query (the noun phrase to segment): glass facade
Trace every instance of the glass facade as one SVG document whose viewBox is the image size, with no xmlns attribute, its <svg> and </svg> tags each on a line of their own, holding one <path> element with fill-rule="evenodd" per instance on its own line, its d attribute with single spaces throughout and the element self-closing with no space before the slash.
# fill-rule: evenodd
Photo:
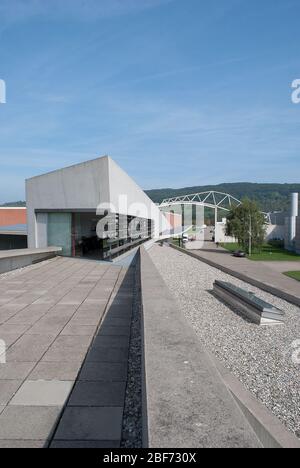
<svg viewBox="0 0 300 468">
<path fill-rule="evenodd" d="M 108 260 L 128 251 L 142 243 L 153 235 L 154 225 L 152 221 L 147 219 L 117 214 L 109 214 L 105 216 L 98 216 L 95 214 L 86 212 L 82 213 L 78 212 L 74 213 L 53 212 L 48 214 L 47 221 L 47 240 L 48 246 L 62 247 L 62 256 L 83 257 L 102 260 Z M 97 223 L 104 217 L 104 230 L 102 235 L 99 239 L 97 232 Z"/>
<path fill-rule="evenodd" d="M 47 229 L 48 241 L 48 246 L 62 247 L 62 255 L 67 256 L 72 256 L 72 213 L 48 213 L 48 225 Z"/>
</svg>

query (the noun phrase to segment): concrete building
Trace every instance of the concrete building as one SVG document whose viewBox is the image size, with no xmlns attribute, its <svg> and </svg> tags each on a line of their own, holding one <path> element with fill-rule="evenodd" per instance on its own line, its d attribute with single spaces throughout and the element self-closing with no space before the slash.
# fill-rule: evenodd
<svg viewBox="0 0 300 468">
<path fill-rule="evenodd" d="M 28 222 L 28 248 L 44 248 L 50 246 L 62 247 L 63 255 L 104 259 L 108 259 L 122 254 L 150 238 L 158 238 L 161 233 L 169 229 L 169 224 L 166 218 L 144 192 L 109 156 L 100 158 L 32 178 L 26 181 L 27 216 Z"/>
</svg>

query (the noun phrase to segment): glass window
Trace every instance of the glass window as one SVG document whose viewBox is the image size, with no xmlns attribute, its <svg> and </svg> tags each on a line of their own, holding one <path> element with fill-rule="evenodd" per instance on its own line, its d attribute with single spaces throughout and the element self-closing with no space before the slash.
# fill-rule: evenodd
<svg viewBox="0 0 300 468">
<path fill-rule="evenodd" d="M 72 235 L 72 213 L 49 213 L 48 218 L 48 246 L 62 247 L 62 255 L 68 256 L 72 256 Z"/>
</svg>

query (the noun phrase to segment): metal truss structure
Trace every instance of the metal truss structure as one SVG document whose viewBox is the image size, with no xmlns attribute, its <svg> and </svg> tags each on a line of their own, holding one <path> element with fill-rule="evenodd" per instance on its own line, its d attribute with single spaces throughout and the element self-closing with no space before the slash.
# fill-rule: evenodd
<svg viewBox="0 0 300 468">
<path fill-rule="evenodd" d="M 221 209 L 226 211 L 230 211 L 234 206 L 239 206 L 242 202 L 229 194 L 213 191 L 208 191 L 210 192 L 205 192 L 182 196 L 166 199 L 160 204 L 160 208 L 168 207 L 174 205 L 200 205 L 211 208 L 216 209 Z"/>
</svg>

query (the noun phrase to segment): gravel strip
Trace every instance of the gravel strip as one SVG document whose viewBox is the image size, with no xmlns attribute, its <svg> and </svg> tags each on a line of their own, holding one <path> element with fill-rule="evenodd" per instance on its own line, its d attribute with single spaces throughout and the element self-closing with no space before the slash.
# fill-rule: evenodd
<svg viewBox="0 0 300 468">
<path fill-rule="evenodd" d="M 220 359 L 225 366 L 264 404 L 285 424 L 287 428 L 300 438 L 300 364 L 293 363 L 292 356 L 295 350 L 292 345 L 296 340 L 300 340 L 300 309 L 278 298 L 188 256 L 169 247 L 161 247 L 156 245 L 148 252 L 164 280 L 176 299 L 182 311 L 193 327 L 203 344 Z M 284 310 L 286 314 L 284 326 L 258 326 L 250 322 L 218 300 L 210 292 L 216 279 L 230 282 L 245 289 L 255 292 L 257 296 Z"/>
<path fill-rule="evenodd" d="M 126 448 L 142 448 L 142 371 L 141 367 L 142 357 L 141 330 L 141 296 L 139 262 L 137 262 L 135 276 L 133 312 L 131 327 L 131 332 L 129 353 L 128 376 L 123 419 L 123 423 L 121 447 Z"/>
</svg>

